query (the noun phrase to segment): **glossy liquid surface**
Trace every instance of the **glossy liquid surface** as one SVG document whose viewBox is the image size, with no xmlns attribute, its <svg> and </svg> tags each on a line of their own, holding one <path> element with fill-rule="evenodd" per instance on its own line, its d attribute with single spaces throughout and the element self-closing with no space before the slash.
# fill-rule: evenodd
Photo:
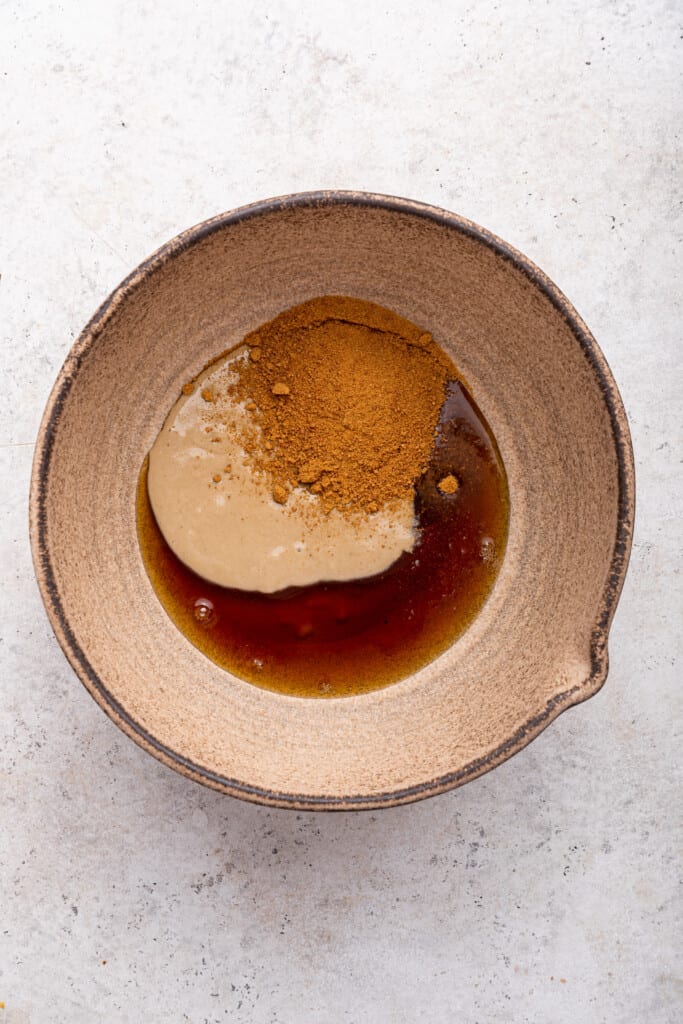
<svg viewBox="0 0 683 1024">
<path fill-rule="evenodd" d="M 508 489 L 504 468 L 493 437 L 471 397 L 459 381 L 450 381 L 439 421 L 438 435 L 429 466 L 418 485 L 416 507 L 420 536 L 413 551 L 402 556 L 386 572 L 367 579 L 294 588 L 269 595 L 222 588 L 202 580 L 175 557 L 156 525 L 147 494 L 145 462 L 140 474 L 137 498 L 138 535 L 144 563 L 157 596 L 173 622 L 192 643 L 220 666 L 251 683 L 290 695 L 329 697 L 354 695 L 387 685 L 410 675 L 446 650 L 476 617 L 491 590 L 505 552 L 509 513 Z M 454 494 L 442 494 L 437 484 L 452 473 L 459 483 Z"/>
</svg>

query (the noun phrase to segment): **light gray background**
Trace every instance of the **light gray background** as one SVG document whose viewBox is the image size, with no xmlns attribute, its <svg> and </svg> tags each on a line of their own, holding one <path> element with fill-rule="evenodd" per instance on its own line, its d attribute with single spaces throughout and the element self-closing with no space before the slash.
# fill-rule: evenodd
<svg viewBox="0 0 683 1024">
<path fill-rule="evenodd" d="M 0 710 L 0 1024 L 90 1024 L 94 1022 L 386 1022 L 671 1024 L 682 1019 L 682 984 L 675 947 L 681 916 L 677 897 L 676 720 L 681 710 L 676 666 L 681 618 L 680 422 L 682 17 L 677 2 L 337 3 L 54 3 L 0 2 L 0 303 L 2 308 Z M 207 791 L 162 767 L 121 735 L 79 685 L 50 632 L 34 581 L 27 538 L 27 494 L 34 438 L 50 387 L 72 341 L 96 307 L 129 270 L 174 233 L 216 212 L 275 194 L 318 187 L 361 188 L 408 196 L 453 209 L 490 228 L 531 256 L 563 288 L 594 331 L 616 375 L 632 424 L 638 471 L 638 520 L 631 568 L 612 634 L 610 679 L 598 697 L 564 715 L 521 755 L 466 788 L 424 803 L 374 814 L 302 814 L 258 808 Z"/>
</svg>

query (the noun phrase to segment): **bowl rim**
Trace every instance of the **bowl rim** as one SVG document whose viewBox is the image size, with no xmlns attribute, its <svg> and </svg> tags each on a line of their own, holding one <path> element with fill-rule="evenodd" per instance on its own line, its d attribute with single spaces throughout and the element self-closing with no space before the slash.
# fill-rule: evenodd
<svg viewBox="0 0 683 1024">
<path fill-rule="evenodd" d="M 450 790 L 484 773 L 521 750 L 565 709 L 592 697 L 603 685 L 608 672 L 608 634 L 624 582 L 632 543 L 635 508 L 635 473 L 631 438 L 623 402 L 607 362 L 594 337 L 565 295 L 529 258 L 491 232 L 458 214 L 418 201 L 376 193 L 340 190 L 321 190 L 289 194 L 259 201 L 209 218 L 175 236 L 138 265 L 103 302 L 76 339 L 58 375 L 47 402 L 39 430 L 33 460 L 29 507 L 31 549 L 37 582 L 51 624 L 62 650 L 83 684 L 107 715 L 136 743 L 171 768 L 211 788 L 251 802 L 300 810 L 371 810 L 418 800 Z M 214 233 L 259 216 L 303 207 L 322 208 L 339 205 L 371 207 L 430 220 L 479 242 L 520 271 L 546 297 L 568 325 L 592 369 L 609 416 L 618 469 L 618 499 L 617 526 L 608 576 L 590 639 L 590 673 L 587 678 L 553 697 L 500 745 L 461 768 L 425 782 L 384 792 L 333 796 L 273 791 L 217 774 L 161 743 L 129 714 L 97 675 L 72 629 L 57 586 L 47 540 L 47 497 L 50 463 L 60 417 L 84 357 L 116 310 L 159 267 Z"/>
</svg>

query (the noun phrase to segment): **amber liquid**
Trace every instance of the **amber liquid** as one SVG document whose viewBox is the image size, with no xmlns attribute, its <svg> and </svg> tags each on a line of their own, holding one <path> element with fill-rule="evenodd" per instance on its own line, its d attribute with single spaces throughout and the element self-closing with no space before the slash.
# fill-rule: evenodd
<svg viewBox="0 0 683 1024">
<path fill-rule="evenodd" d="M 402 556 L 386 571 L 368 579 L 291 588 L 271 595 L 228 589 L 204 581 L 176 558 L 156 525 L 147 494 L 147 462 L 140 473 L 137 498 L 137 516 L 140 547 L 149 578 L 165 610 L 187 639 L 221 667 L 254 684 L 286 694 L 310 697 L 355 695 L 396 682 L 427 664 L 449 647 L 476 617 L 492 588 L 505 551 L 509 513 L 508 489 L 504 468 L 495 441 L 478 409 L 461 382 L 451 381 L 440 417 L 438 434 L 430 465 L 418 485 L 416 507 L 420 536 L 413 551 Z M 442 494 L 437 485 L 447 474 L 455 474 L 460 484 L 454 495 Z"/>
</svg>

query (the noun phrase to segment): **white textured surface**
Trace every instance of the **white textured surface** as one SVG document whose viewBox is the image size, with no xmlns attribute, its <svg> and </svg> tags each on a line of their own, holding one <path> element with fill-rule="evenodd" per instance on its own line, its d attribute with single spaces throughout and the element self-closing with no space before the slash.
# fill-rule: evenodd
<svg viewBox="0 0 683 1024">
<path fill-rule="evenodd" d="M 675 850 L 680 833 L 674 781 L 681 707 L 675 660 L 680 651 L 680 486 L 674 483 L 681 442 L 681 122 L 683 49 L 680 8 L 675 2 L 339 3 L 45 3 L 0 3 L 0 289 L 3 401 L 0 410 L 0 565 L 0 775 L 0 1024 L 91 1024 L 95 1022 L 386 1022 L 675 1024 L 682 1012 Z M 258 198 L 313 187 L 362 188 L 404 195 L 449 207 L 491 228 L 534 258 L 568 294 L 594 331 L 617 377 L 631 421 L 638 467 L 638 522 L 631 569 L 612 634 L 610 679 L 598 697 L 566 714 L 524 752 L 478 782 L 432 801 L 375 814 L 301 815 L 242 804 L 192 785 L 141 752 L 115 729 L 76 681 L 50 633 L 33 578 L 27 538 L 27 493 L 33 442 L 51 383 L 75 335 L 110 289 L 158 244 L 204 217 Z"/>
</svg>

